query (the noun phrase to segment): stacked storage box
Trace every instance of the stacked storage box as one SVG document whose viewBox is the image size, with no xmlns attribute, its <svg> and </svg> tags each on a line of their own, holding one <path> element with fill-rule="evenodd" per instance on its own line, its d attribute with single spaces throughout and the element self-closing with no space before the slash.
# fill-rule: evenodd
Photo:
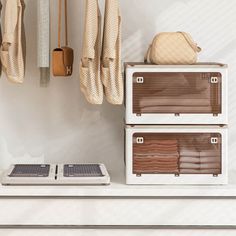
<svg viewBox="0 0 236 236">
<path fill-rule="evenodd" d="M 126 184 L 227 184 L 227 127 L 228 121 L 227 112 L 227 65 L 219 64 L 207 64 L 168 66 L 163 66 L 132 63 L 127 63 L 125 71 L 126 78 Z"/>
</svg>

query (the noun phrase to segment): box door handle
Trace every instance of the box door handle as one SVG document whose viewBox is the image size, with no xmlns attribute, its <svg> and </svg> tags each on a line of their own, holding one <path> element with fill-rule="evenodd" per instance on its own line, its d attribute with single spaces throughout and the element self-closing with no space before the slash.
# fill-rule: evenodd
<svg viewBox="0 0 236 236">
<path fill-rule="evenodd" d="M 218 138 L 216 137 L 212 137 L 211 140 L 211 144 L 218 144 Z"/>
<path fill-rule="evenodd" d="M 143 144 L 144 142 L 144 138 L 142 137 L 137 137 L 136 139 L 136 143 L 139 144 Z"/>
<path fill-rule="evenodd" d="M 137 76 L 136 81 L 138 84 L 143 84 L 144 82 L 144 77 L 138 77 Z"/>
<path fill-rule="evenodd" d="M 219 81 L 218 77 L 212 77 L 211 76 L 210 81 L 212 84 L 217 84 Z"/>
</svg>

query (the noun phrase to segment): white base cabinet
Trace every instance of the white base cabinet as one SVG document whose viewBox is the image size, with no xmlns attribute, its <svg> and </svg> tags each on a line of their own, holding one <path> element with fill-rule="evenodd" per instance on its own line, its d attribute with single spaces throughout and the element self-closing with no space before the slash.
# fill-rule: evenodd
<svg viewBox="0 0 236 236">
<path fill-rule="evenodd" d="M 112 227 L 117 228 L 126 226 L 135 228 L 146 227 L 146 228 L 169 227 L 204 227 L 236 227 L 236 199 L 197 199 L 139 198 L 90 198 L 43 198 L 14 198 L 10 199 L 0 199 L 0 227 L 48 227 L 52 227 L 56 228 L 61 226 L 68 227 Z"/>
</svg>

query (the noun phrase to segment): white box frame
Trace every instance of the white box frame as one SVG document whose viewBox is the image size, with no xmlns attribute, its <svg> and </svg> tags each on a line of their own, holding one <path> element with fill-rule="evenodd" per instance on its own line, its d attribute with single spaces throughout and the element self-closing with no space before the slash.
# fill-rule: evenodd
<svg viewBox="0 0 236 236">
<path fill-rule="evenodd" d="M 126 124 L 140 124 L 138 125 L 147 124 L 175 124 L 173 125 L 180 124 L 182 125 L 187 124 L 202 124 L 209 125 L 207 124 L 218 125 L 228 125 L 228 91 L 228 66 L 221 64 L 208 64 L 186 65 L 174 65 L 168 66 L 162 65 L 137 65 L 127 64 L 126 69 L 126 114 L 125 118 L 126 120 Z M 196 72 L 207 73 L 211 72 L 216 74 L 217 72 L 222 74 L 222 83 L 221 87 L 222 91 L 222 113 L 217 116 L 213 116 L 213 114 L 180 114 L 179 116 L 175 116 L 175 114 L 142 114 L 140 117 L 133 113 L 133 74 L 137 72 Z"/>
<path fill-rule="evenodd" d="M 209 185 L 216 184 L 214 185 L 227 184 L 228 182 L 228 157 L 227 153 L 228 133 L 227 127 L 211 126 L 126 126 L 126 134 L 125 142 L 126 148 L 125 152 L 126 158 L 126 184 L 141 184 L 145 185 L 156 184 L 170 184 L 203 185 Z M 176 176 L 173 174 L 146 174 L 139 176 L 133 173 L 133 134 L 138 133 L 204 133 L 202 132 L 211 133 L 220 133 L 222 136 L 222 173 L 216 177 L 212 175 L 208 174 L 181 174 L 180 176 Z"/>
</svg>

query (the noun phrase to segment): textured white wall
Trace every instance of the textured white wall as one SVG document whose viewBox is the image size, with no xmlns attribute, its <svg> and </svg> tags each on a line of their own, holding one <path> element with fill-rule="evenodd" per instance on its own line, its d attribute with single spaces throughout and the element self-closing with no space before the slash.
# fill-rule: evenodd
<svg viewBox="0 0 236 236">
<path fill-rule="evenodd" d="M 89 161 L 104 162 L 110 169 L 121 168 L 123 163 L 123 107 L 115 107 L 105 103 L 101 106 L 93 106 L 88 104 L 83 97 L 79 89 L 78 70 L 82 39 L 83 15 L 84 0 L 69 0 L 69 15 L 71 44 L 75 51 L 75 68 L 73 78 L 69 79 L 52 78 L 49 88 L 39 88 L 39 74 L 36 64 L 36 0 L 26 0 L 26 7 L 25 22 L 27 37 L 27 70 L 25 83 L 21 85 L 15 85 L 8 82 L 3 75 L 0 81 L 0 168 L 4 168 L 12 162 L 30 160 L 35 162 L 43 160 L 47 162 L 64 162 Z M 236 163 L 234 156 L 236 149 L 236 127 L 234 123 L 236 103 L 236 56 L 236 7 L 235 0 L 147 0 L 121 0 L 121 4 L 123 19 L 123 61 L 141 61 L 149 43 L 157 32 L 164 31 L 186 31 L 192 34 L 194 38 L 203 49 L 200 57 L 201 61 L 217 61 L 229 64 L 229 70 L 230 126 L 229 142 L 230 169 L 236 169 Z M 52 48 L 56 46 L 56 0 L 51 0 L 53 8 L 52 16 L 53 20 L 52 27 Z M 104 1 L 100 0 L 102 7 Z"/>
</svg>

